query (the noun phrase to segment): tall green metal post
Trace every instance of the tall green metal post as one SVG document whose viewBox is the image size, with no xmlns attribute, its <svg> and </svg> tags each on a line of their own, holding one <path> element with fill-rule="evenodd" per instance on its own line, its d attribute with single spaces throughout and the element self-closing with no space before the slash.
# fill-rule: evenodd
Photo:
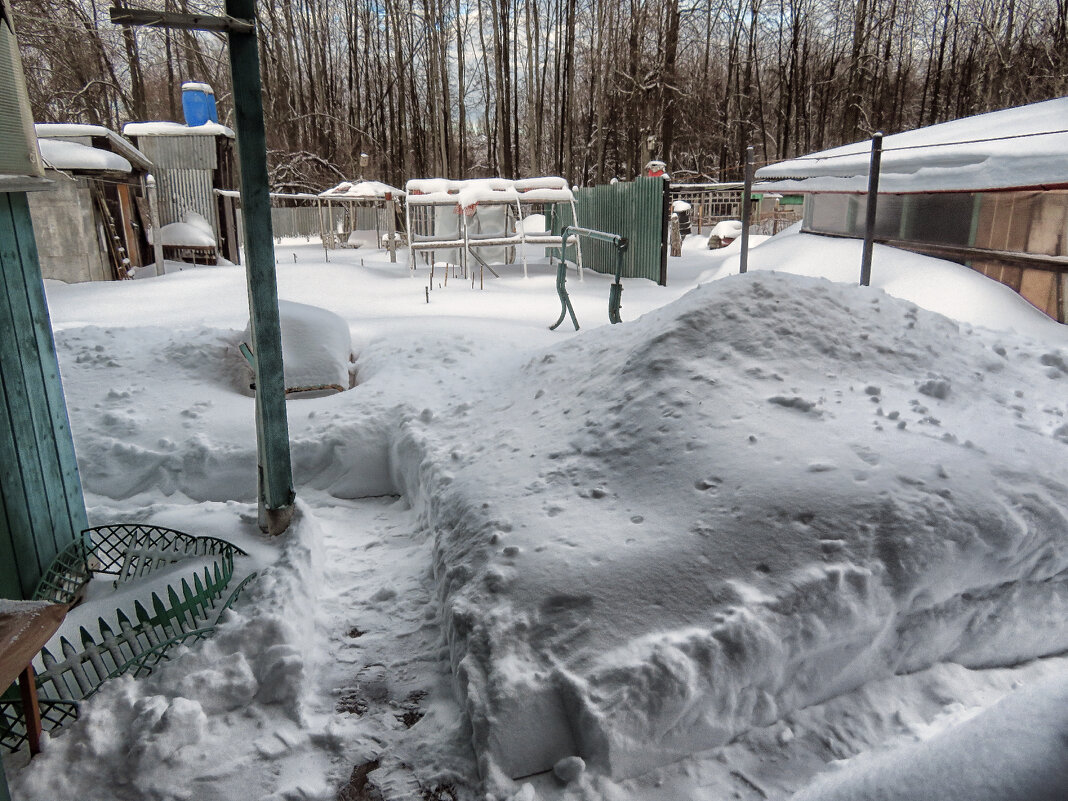
<svg viewBox="0 0 1068 801">
<path fill-rule="evenodd" d="M 285 531 L 292 517 L 294 494 L 287 419 L 270 202 L 258 45 L 254 23 L 250 31 L 230 29 L 228 34 L 241 184 L 246 267 L 256 378 L 256 399 L 259 475 L 260 528 L 273 534 Z M 228 17 L 255 22 L 256 0 L 226 0 L 225 8 Z"/>
</svg>

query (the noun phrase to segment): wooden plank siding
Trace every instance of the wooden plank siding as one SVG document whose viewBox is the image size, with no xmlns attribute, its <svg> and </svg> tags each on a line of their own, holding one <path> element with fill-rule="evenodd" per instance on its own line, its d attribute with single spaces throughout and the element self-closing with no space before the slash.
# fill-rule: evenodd
<svg viewBox="0 0 1068 801">
<path fill-rule="evenodd" d="M 961 263 L 1013 289 L 1031 304 L 1062 324 L 1068 319 L 1068 191 L 1060 189 L 880 195 L 876 228 L 876 241 L 912 251 Z M 812 194 L 807 201 L 803 231 L 855 238 L 863 235 L 856 221 L 863 219 L 864 197 L 841 193 Z"/>
<path fill-rule="evenodd" d="M 0 497 L 3 515 L 0 519 L 0 558 L 15 569 L 0 568 L 0 597 L 29 598 L 38 580 L 60 549 L 74 540 L 87 525 L 78 472 L 25 193 L 0 193 L 0 383 L 3 395 L 0 404 Z"/>
</svg>

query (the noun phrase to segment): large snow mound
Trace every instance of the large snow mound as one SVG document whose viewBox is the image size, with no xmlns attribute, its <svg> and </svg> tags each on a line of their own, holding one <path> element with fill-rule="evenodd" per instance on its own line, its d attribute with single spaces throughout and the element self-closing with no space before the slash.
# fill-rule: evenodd
<svg viewBox="0 0 1068 801">
<path fill-rule="evenodd" d="M 858 759 L 846 764 L 840 772 L 825 775 L 796 795 L 793 801 L 851 801 L 858 798 L 878 801 L 911 801 L 922 798 L 948 799 L 965 797 L 969 801 L 1005 801 L 1010 798 L 1031 801 L 1063 801 L 1068 790 L 1068 674 L 1062 672 L 1009 695 L 975 717 L 922 743 L 914 743 L 887 753 Z"/>
<path fill-rule="evenodd" d="M 1019 333 L 1042 338 L 1062 338 L 1066 328 L 1043 313 L 1007 286 L 991 280 L 980 273 L 953 263 L 876 243 L 874 251 L 871 286 L 926 309 L 968 324 L 1014 330 Z M 750 243 L 760 245 L 751 249 L 748 261 L 748 271 L 780 271 L 854 285 L 859 284 L 862 241 L 802 233 L 798 225 L 771 238 L 750 236 Z M 713 252 L 713 256 L 727 256 L 718 266 L 701 274 L 697 281 L 704 282 L 739 272 L 740 242 L 736 240 L 729 247 Z"/>
<path fill-rule="evenodd" d="M 410 464 L 397 483 L 422 502 L 437 533 L 436 567 L 455 675 L 468 710 L 483 773 L 490 781 L 546 771 L 572 754 L 618 779 L 730 741 L 737 734 L 876 679 L 948 660 L 972 667 L 1010 664 L 1068 649 L 1068 496 L 1065 347 L 966 328 L 880 292 L 782 274 L 760 273 L 718 280 L 631 324 L 592 331 L 536 358 L 474 403 L 460 405 L 445 422 L 424 411 L 395 446 L 394 465 Z"/>
</svg>

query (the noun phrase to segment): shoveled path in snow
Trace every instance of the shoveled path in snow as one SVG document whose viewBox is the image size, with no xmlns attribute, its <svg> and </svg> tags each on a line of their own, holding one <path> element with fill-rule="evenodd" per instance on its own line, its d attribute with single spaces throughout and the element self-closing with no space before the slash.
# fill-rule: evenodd
<svg viewBox="0 0 1068 801">
<path fill-rule="evenodd" d="M 460 797 L 477 774 L 469 743 L 451 687 L 451 674 L 441 635 L 438 605 L 430 586 L 431 543 L 403 498 L 389 497 L 347 501 L 317 493 L 306 496 L 321 534 L 322 581 L 317 600 L 322 638 L 316 693 L 308 706 L 309 723 L 339 739 L 342 747 L 329 780 L 340 788 L 339 801 L 356 801 L 379 794 L 384 801 L 419 798 L 429 791 L 432 798 Z"/>
</svg>

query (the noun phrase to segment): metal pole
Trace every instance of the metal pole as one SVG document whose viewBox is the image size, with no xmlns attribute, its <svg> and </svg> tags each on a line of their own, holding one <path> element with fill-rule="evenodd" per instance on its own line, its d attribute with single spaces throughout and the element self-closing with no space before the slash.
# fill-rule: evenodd
<svg viewBox="0 0 1068 801">
<path fill-rule="evenodd" d="M 162 276 L 165 272 L 160 220 L 159 214 L 157 181 L 150 173 L 146 178 L 146 184 L 148 195 L 151 221 L 154 259 L 157 276 Z"/>
<path fill-rule="evenodd" d="M 387 217 L 387 234 L 389 238 L 388 247 L 391 263 L 396 263 L 397 259 L 396 250 L 396 212 L 392 193 L 385 193 Z"/>
<path fill-rule="evenodd" d="M 746 273 L 748 264 L 749 233 L 751 210 L 751 193 L 754 170 L 754 148 L 750 145 L 746 150 L 746 156 L 741 216 L 742 220 L 740 267 L 740 273 Z"/>
<path fill-rule="evenodd" d="M 229 30 L 228 34 L 241 181 L 241 191 L 246 254 L 246 266 L 254 356 L 256 361 L 256 402 L 258 451 L 260 456 L 259 481 L 260 527 L 272 534 L 280 534 L 287 529 L 293 513 L 294 494 L 286 407 L 277 288 L 258 49 L 255 25 L 247 31 Z M 255 18 L 256 0 L 226 0 L 225 9 L 229 17 L 252 22 Z"/>
<path fill-rule="evenodd" d="M 862 256 L 860 286 L 870 286 L 871 270 L 877 207 L 877 200 L 883 136 L 882 132 L 876 132 L 872 138 L 872 142 L 866 210 L 865 235 Z"/>
</svg>

